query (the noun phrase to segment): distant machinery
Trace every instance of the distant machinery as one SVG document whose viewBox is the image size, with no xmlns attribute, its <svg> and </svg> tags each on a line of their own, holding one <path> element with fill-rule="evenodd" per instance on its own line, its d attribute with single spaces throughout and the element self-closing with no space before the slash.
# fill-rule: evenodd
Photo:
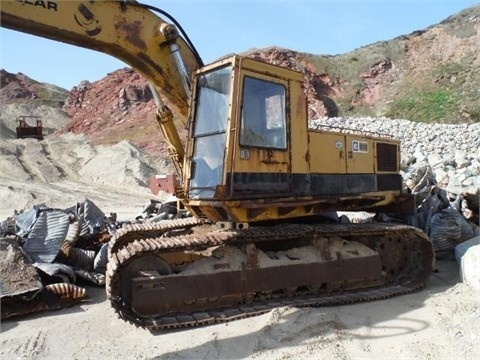
<svg viewBox="0 0 480 360">
<path fill-rule="evenodd" d="M 40 116 L 19 116 L 17 119 L 18 125 L 16 128 L 16 132 L 17 138 L 35 138 L 39 140 L 43 140 L 43 133 L 42 120 Z M 30 125 L 34 123 L 36 125 Z"/>
</svg>

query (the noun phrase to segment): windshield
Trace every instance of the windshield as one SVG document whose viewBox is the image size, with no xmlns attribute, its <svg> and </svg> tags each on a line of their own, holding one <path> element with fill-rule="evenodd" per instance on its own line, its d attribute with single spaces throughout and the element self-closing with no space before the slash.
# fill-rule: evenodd
<svg viewBox="0 0 480 360">
<path fill-rule="evenodd" d="M 194 137 L 205 135 L 215 132 L 221 131 L 225 131 L 228 112 L 230 85 L 231 67 L 226 67 L 211 73 L 205 74 L 198 79 L 197 92 L 197 104 L 195 118 Z"/>
<path fill-rule="evenodd" d="M 230 87 L 232 71 L 232 67 L 228 66 L 203 75 L 197 81 L 197 100 L 194 119 L 194 128 L 193 132 L 194 144 L 194 149 L 191 168 L 190 191 L 190 197 L 195 198 L 209 198 L 213 197 L 216 185 L 221 184 L 225 148 L 227 119 L 229 115 Z"/>
</svg>

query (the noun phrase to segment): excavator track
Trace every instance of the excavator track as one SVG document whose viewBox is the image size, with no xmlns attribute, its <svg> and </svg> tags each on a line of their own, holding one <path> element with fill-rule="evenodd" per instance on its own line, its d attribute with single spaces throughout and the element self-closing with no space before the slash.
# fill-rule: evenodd
<svg viewBox="0 0 480 360">
<path fill-rule="evenodd" d="M 206 222 L 193 219 L 178 219 L 151 225 L 134 225 L 121 230 L 110 242 L 106 284 L 107 295 L 120 318 L 142 327 L 153 329 L 188 327 L 228 321 L 259 315 L 281 306 L 309 307 L 328 306 L 383 299 L 397 295 L 408 293 L 423 287 L 433 269 L 434 254 L 431 242 L 425 234 L 418 229 L 407 225 L 378 223 L 358 224 L 280 224 L 273 227 L 252 227 L 248 229 L 217 230 Z M 203 273 L 200 266 L 189 273 L 180 263 L 179 254 L 201 253 L 213 248 L 241 250 L 246 255 L 238 271 L 229 271 L 231 264 L 220 260 L 213 262 L 214 271 Z M 300 262 L 294 256 L 285 260 L 290 267 L 259 267 L 259 258 L 272 247 L 284 247 L 288 254 L 290 243 L 302 244 L 307 251 L 312 245 L 321 256 L 321 261 Z M 289 278 L 290 269 L 299 269 L 299 277 L 308 277 L 310 273 L 325 273 L 324 278 L 307 286 L 291 286 L 298 280 Z M 277 285 L 271 289 L 264 288 L 262 276 L 268 276 L 268 271 L 273 271 L 281 285 L 284 280 L 287 286 Z M 203 261 L 211 261 L 215 253 L 202 257 Z M 210 276 L 216 276 L 212 281 L 201 283 Z M 362 273 L 356 281 L 351 280 L 358 272 Z M 168 260 L 156 263 L 159 257 Z M 192 258 L 190 265 L 198 261 Z M 149 267 L 158 271 L 149 272 Z M 162 302 L 169 303 L 163 307 Z"/>
</svg>

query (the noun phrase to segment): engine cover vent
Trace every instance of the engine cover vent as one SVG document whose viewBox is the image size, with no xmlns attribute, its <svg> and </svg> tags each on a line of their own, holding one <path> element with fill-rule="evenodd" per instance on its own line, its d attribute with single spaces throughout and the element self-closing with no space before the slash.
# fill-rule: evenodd
<svg viewBox="0 0 480 360">
<path fill-rule="evenodd" d="M 399 172 L 398 163 L 398 148 L 397 144 L 381 143 L 380 142 L 376 144 L 377 169 L 377 171 L 394 172 Z"/>
</svg>

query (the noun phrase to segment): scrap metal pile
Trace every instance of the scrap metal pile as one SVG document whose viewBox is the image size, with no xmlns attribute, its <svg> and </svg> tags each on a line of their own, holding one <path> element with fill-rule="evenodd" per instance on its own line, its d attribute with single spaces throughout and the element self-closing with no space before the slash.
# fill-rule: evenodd
<svg viewBox="0 0 480 360">
<path fill-rule="evenodd" d="M 407 219 L 409 224 L 421 229 L 428 235 L 433 245 L 437 259 L 454 259 L 455 250 L 456 246 L 480 235 L 479 218 L 479 207 L 472 203 L 469 205 L 466 197 L 459 194 L 454 194 L 449 192 L 445 189 L 438 186 L 433 170 L 428 164 L 422 163 L 410 167 L 406 173 L 402 172 L 406 185 L 412 193 L 416 195 L 418 205 L 416 214 Z"/>
<path fill-rule="evenodd" d="M 87 300 L 86 289 L 80 285 L 92 284 L 102 287 L 105 283 L 105 275 L 107 260 L 108 241 L 115 232 L 128 223 L 117 221 L 115 212 L 107 216 L 91 201 L 87 199 L 68 209 L 54 209 L 42 204 L 34 206 L 28 211 L 17 212 L 6 220 L 0 223 L 0 283 L 1 319 L 39 311 L 52 310 L 71 306 Z M 136 218 L 134 222 L 155 221 L 177 217 L 176 206 L 168 202 L 163 203 L 151 200 Z"/>
</svg>

